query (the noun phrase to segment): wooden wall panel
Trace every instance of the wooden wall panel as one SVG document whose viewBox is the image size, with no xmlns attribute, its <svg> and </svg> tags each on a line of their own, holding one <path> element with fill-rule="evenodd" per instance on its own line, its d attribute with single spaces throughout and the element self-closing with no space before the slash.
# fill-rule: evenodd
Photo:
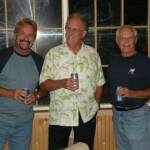
<svg viewBox="0 0 150 150">
<path fill-rule="evenodd" d="M 112 124 L 112 113 L 111 109 L 103 109 L 105 110 L 100 110 L 97 115 L 97 124 L 95 137 L 94 150 L 115 150 L 114 140 Z M 35 115 L 33 126 L 32 141 L 30 150 L 47 150 L 48 148 L 48 112 L 36 112 Z M 73 142 L 73 139 L 71 135 L 70 138 L 69 144 L 70 146 Z M 8 148 L 6 144 L 5 150 L 8 150 Z"/>
<path fill-rule="evenodd" d="M 31 146 L 31 150 L 47 150 L 48 148 L 48 113 L 40 112 L 41 113 L 36 113 L 35 116 L 33 126 L 32 141 Z"/>
<path fill-rule="evenodd" d="M 112 110 L 100 110 L 97 115 L 97 124 L 95 138 L 94 149 L 97 150 L 115 150 L 114 138 L 113 131 L 112 114 Z"/>
</svg>

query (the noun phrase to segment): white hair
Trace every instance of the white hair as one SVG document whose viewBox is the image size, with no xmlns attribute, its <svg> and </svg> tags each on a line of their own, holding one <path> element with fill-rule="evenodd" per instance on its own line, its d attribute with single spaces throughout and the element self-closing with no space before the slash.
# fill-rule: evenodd
<svg viewBox="0 0 150 150">
<path fill-rule="evenodd" d="M 125 29 L 126 28 L 127 28 L 133 31 L 135 37 L 137 38 L 137 31 L 133 26 L 129 25 L 122 25 L 124 26 L 119 26 L 121 27 L 117 29 L 116 33 L 116 37 L 117 39 L 120 35 L 121 30 Z"/>
</svg>

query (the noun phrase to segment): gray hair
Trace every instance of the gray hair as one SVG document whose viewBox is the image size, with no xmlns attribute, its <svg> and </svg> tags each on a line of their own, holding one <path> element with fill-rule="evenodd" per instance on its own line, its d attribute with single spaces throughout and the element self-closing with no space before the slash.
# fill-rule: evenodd
<svg viewBox="0 0 150 150">
<path fill-rule="evenodd" d="M 124 26 L 119 26 L 121 27 L 117 29 L 116 34 L 116 38 L 117 38 L 121 35 L 119 35 L 121 31 L 122 30 L 126 28 L 130 29 L 134 34 L 135 37 L 137 37 L 137 31 L 133 26 L 129 25 L 122 25 Z"/>
<path fill-rule="evenodd" d="M 67 25 L 70 20 L 74 18 L 78 18 L 82 21 L 84 25 L 85 31 L 88 31 L 88 27 L 87 18 L 85 16 L 78 13 L 74 13 L 70 15 L 69 15 L 67 19 L 66 25 L 67 27 Z"/>
</svg>

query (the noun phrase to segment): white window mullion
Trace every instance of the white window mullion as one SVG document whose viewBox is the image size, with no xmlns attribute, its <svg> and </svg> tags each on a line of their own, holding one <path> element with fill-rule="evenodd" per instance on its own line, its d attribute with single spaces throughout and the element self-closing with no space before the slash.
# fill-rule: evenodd
<svg viewBox="0 0 150 150">
<path fill-rule="evenodd" d="M 69 12 L 69 6 L 68 6 L 69 4 L 69 0 L 62 0 L 62 26 L 63 40 L 64 43 L 65 39 L 65 26 L 66 22 Z"/>
</svg>

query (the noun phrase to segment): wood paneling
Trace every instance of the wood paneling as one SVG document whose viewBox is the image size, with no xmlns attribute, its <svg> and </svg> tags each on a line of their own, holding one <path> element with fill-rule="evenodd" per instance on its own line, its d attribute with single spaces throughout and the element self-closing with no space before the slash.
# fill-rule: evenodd
<svg viewBox="0 0 150 150">
<path fill-rule="evenodd" d="M 36 113 L 35 116 L 33 126 L 32 141 L 31 146 L 31 150 L 47 150 L 48 148 L 48 113 L 40 112 L 41 113 Z"/>
<path fill-rule="evenodd" d="M 93 149 L 98 150 L 115 150 L 114 138 L 113 131 L 112 114 L 112 110 L 102 110 L 98 112 L 97 117 L 97 124 L 95 136 L 95 141 L 94 146 L 95 148 Z"/>
<path fill-rule="evenodd" d="M 104 109 L 105 110 L 100 110 L 97 115 L 97 124 L 95 137 L 94 150 L 115 150 L 114 140 L 112 124 L 112 113 L 111 109 L 106 110 Z M 33 126 L 33 131 L 32 138 L 31 149 L 29 150 L 47 150 L 48 148 L 48 112 L 36 112 L 35 115 Z M 72 136 L 70 136 L 71 138 L 69 142 L 69 144 L 70 146 L 73 141 Z M 6 145 L 5 150 L 8 150 L 8 148 Z"/>
</svg>

